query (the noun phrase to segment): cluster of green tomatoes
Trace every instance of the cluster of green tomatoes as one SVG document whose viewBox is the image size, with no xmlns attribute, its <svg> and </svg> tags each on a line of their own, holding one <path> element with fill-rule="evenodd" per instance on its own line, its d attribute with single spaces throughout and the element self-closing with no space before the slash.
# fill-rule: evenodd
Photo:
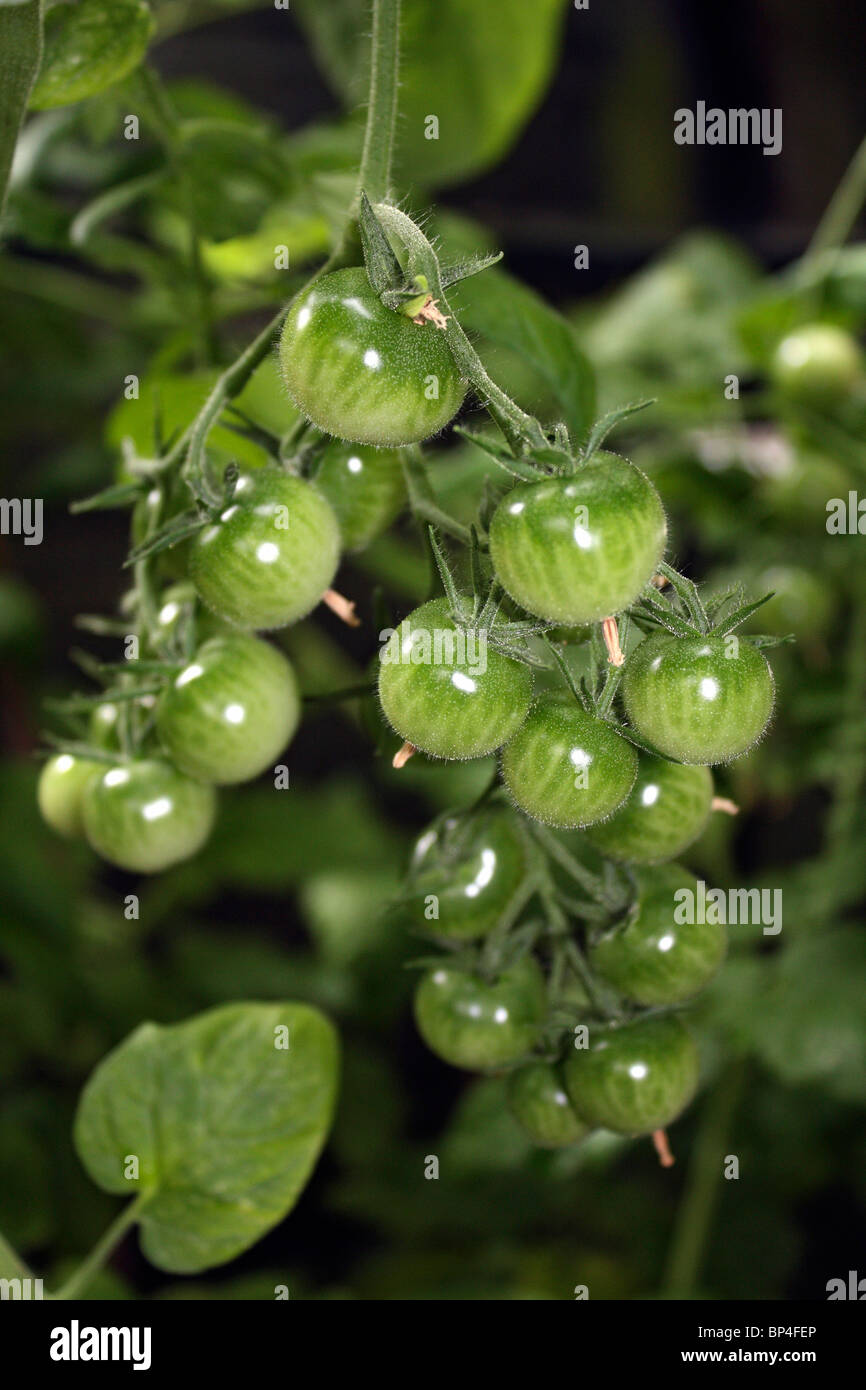
<svg viewBox="0 0 866 1390">
<path fill-rule="evenodd" d="M 580 638 L 630 608 L 658 575 L 666 541 L 665 511 L 649 478 L 618 455 L 598 451 L 517 482 L 492 513 L 485 546 L 497 602 L 451 587 L 404 618 L 381 652 L 378 692 L 383 713 L 406 748 L 440 759 L 479 759 L 497 751 L 507 799 L 437 824 L 421 841 L 409 881 L 419 903 L 435 897 L 440 911 L 429 929 L 443 944 L 471 949 L 428 970 L 416 991 L 418 1028 L 434 1051 L 459 1067 L 509 1069 L 513 1110 L 539 1143 L 571 1143 L 595 1125 L 630 1134 L 655 1130 L 677 1115 L 695 1088 L 697 1065 L 693 1040 L 677 1016 L 660 1012 L 689 998 L 706 983 L 725 953 L 723 929 L 673 926 L 673 893 L 692 877 L 669 862 L 698 836 L 709 814 L 713 783 L 707 767 L 739 757 L 762 735 L 772 713 L 774 680 L 762 652 L 747 640 L 678 618 L 627 649 L 616 704 L 578 698 L 575 688 L 538 691 L 523 638 L 534 631 Z M 125 869 L 154 873 L 195 853 L 212 829 L 216 787 L 252 779 L 273 765 L 297 728 L 301 704 L 291 664 L 262 633 L 300 621 L 331 591 L 342 550 L 360 547 L 391 521 L 400 504 L 399 450 L 438 433 L 458 411 L 467 390 L 439 323 L 384 307 L 361 267 L 321 275 L 290 305 L 279 348 L 288 395 L 318 433 L 310 468 L 276 463 L 239 473 L 220 506 L 211 506 L 182 550 L 184 581 L 157 604 L 156 646 L 161 685 L 151 696 L 97 705 L 88 739 L 106 752 L 99 762 L 62 751 L 43 770 L 38 796 L 47 821 L 66 834 L 82 832 L 102 856 Z M 605 1022 L 578 976 L 556 965 L 555 992 L 533 949 L 509 949 L 509 910 L 531 873 L 530 828 L 583 833 L 607 859 L 628 865 L 629 894 L 610 897 L 582 949 L 609 1005 Z M 553 992 L 555 1008 L 592 1019 L 588 1046 L 570 1046 L 564 1063 L 551 1053 L 549 1019 Z M 497 973 L 483 967 L 486 941 L 496 940 Z"/>
</svg>

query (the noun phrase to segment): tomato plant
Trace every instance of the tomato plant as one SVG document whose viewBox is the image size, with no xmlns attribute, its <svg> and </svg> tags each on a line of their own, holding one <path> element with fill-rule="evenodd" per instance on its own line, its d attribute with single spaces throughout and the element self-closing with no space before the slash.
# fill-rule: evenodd
<svg viewBox="0 0 866 1390">
<path fill-rule="evenodd" d="M 531 699 L 532 683 L 530 670 L 488 643 L 486 631 L 471 628 L 454 617 L 446 600 L 432 600 L 406 617 L 382 649 L 378 691 L 385 716 L 404 741 L 434 756 L 451 759 L 480 757 L 500 747 L 524 721 Z"/>
<path fill-rule="evenodd" d="M 659 495 L 645 475 L 627 461 L 601 452 L 570 476 L 517 486 L 500 502 L 490 526 L 491 556 L 499 579 L 512 597 L 530 612 L 559 623 L 583 624 L 617 614 L 634 600 L 653 575 L 664 550 L 666 527 Z"/>
<path fill-rule="evenodd" d="M 652 1017 L 626 1024 L 591 1029 L 588 1048 L 571 1052 L 564 1065 L 565 1085 L 573 1106 L 586 1125 L 603 1127 L 619 1133 L 636 1134 L 653 1132 L 671 1123 L 691 1100 L 698 1081 L 698 1057 L 694 1041 L 683 1023 L 674 1016 Z"/>
<path fill-rule="evenodd" d="M 299 722 L 300 706 L 296 681 L 289 663 L 273 646 L 255 637 L 236 635 L 209 639 L 195 653 L 192 661 L 174 679 L 160 698 L 156 714 L 157 730 L 165 751 L 180 770 L 202 781 L 223 784 L 250 780 L 268 767 L 287 744 Z"/>
<path fill-rule="evenodd" d="M 631 790 L 636 777 L 637 759 L 634 748 L 607 723 L 581 709 L 574 701 L 559 695 L 540 696 L 523 725 L 502 750 L 502 769 L 506 786 L 520 808 L 539 821 L 564 828 L 588 826 L 605 819 L 621 805 Z"/>
<path fill-rule="evenodd" d="M 427 1045 L 441 1058 L 455 1066 L 478 1070 L 496 1069 L 514 1061 L 531 1051 L 537 1039 L 544 1014 L 545 1000 L 544 977 L 533 957 L 525 957 L 490 982 L 466 972 L 439 967 L 426 974 L 418 986 L 415 996 L 415 1014 L 419 1030 Z"/>
<path fill-rule="evenodd" d="M 306 615 L 317 604 L 335 576 L 339 553 L 339 527 L 331 507 L 312 485 L 294 477 L 268 470 L 259 475 L 245 474 L 239 478 L 228 504 L 195 537 L 189 563 L 190 576 L 201 598 L 219 617 L 246 629 L 268 629 L 286 625 Z"/>
<path fill-rule="evenodd" d="M 150 758 L 111 766 L 89 781 L 84 791 L 82 805 L 83 827 L 90 844 L 107 860 L 121 868 L 155 874 L 194 854 L 203 845 L 212 828 L 215 811 L 215 797 L 212 787 L 192 780 L 167 762 Z"/>
<path fill-rule="evenodd" d="M 727 762 L 744 754 L 763 735 L 773 710 L 774 696 L 773 676 L 765 657 L 745 639 L 697 636 L 680 640 L 658 634 L 641 643 L 627 663 L 622 687 L 627 712 L 636 729 L 665 756 L 690 764 L 711 764 Z"/>
<path fill-rule="evenodd" d="M 671 1005 L 690 998 L 706 986 L 724 959 L 727 944 L 725 927 L 715 919 L 702 922 L 683 920 L 678 893 L 696 894 L 696 878 L 675 864 L 642 870 L 638 878 L 639 889 L 637 901 L 627 919 L 600 936 L 591 947 L 590 958 L 598 973 L 617 987 L 627 998 L 646 1006 Z"/>
<path fill-rule="evenodd" d="M 352 116 L 298 130 L 212 85 L 162 76 L 147 47 L 202 20 L 189 1 L 81 0 L 49 6 L 4 94 L 3 153 L 29 110 L 9 191 L 12 300 L 18 275 L 48 317 L 15 394 L 45 403 L 36 438 L 76 402 L 79 434 L 33 473 L 49 504 L 61 498 L 104 572 L 66 566 L 56 625 L 71 624 L 87 689 L 49 693 L 43 768 L 26 789 L 51 832 L 2 860 L 13 907 L 0 935 L 0 1030 L 54 1077 L 48 1037 L 69 1051 L 69 1076 L 87 1071 L 113 1038 L 134 1030 L 95 1070 L 83 1093 L 74 1138 L 87 1172 L 106 1193 L 130 1193 L 145 1255 L 158 1269 L 187 1275 L 234 1259 L 293 1206 L 327 1135 L 334 1101 L 337 1048 L 331 1026 L 307 1004 L 211 1004 L 299 993 L 339 1016 L 349 1035 L 344 1103 L 322 1201 L 345 1213 L 367 1202 L 390 1240 L 416 1187 L 414 1140 L 437 1154 L 430 1127 L 442 1124 L 442 1201 L 476 1238 L 478 1173 L 519 1188 L 513 1207 L 560 1219 L 557 1184 L 577 1173 L 604 1221 L 614 1182 L 631 1212 L 630 1170 L 664 1210 L 639 1159 L 610 1168 L 625 1138 L 657 1133 L 687 1110 L 698 1088 L 701 1037 L 706 1097 L 680 1132 L 688 1163 L 703 1164 L 742 1051 L 795 1087 L 829 1078 L 846 1105 L 861 1094 L 862 1008 L 850 914 L 861 900 L 863 599 L 856 549 L 863 430 L 863 256 L 834 243 L 852 184 L 802 261 L 771 278 L 714 236 L 686 238 L 611 293 L 558 312 L 501 266 L 490 234 L 438 192 L 488 164 L 538 104 L 562 3 L 467 5 L 374 0 L 369 64 L 344 10 L 299 0 L 297 19 Z M 798 925 L 768 950 L 758 918 L 727 927 L 677 914 L 711 880 L 761 882 L 760 840 L 788 842 L 788 811 L 809 797 L 810 835 L 827 843 L 809 866 L 778 870 Z M 31 617 L 0 577 L 0 652 L 17 654 Z M 413 982 L 415 1031 L 431 1053 L 405 1108 L 397 1093 L 421 1049 L 401 1032 Z M 848 511 L 836 551 L 823 552 L 829 498 Z M 393 1288 L 403 1277 L 371 1259 L 358 1285 Z M 825 900 L 840 949 L 815 963 Z M 46 1000 L 13 994 L 45 961 Z M 0 35 L 24 29 L 24 6 L 0 5 Z M 60 1289 L 72 1297 L 96 1274 L 90 1263 Z M 53 1232 L 37 1227 L 21 1243 L 47 1249 Z M 97 403 L 112 401 L 104 432 L 92 432 Z M 87 398 L 76 396 L 89 354 L 95 374 Z M 141 1164 L 134 1179 L 117 1175 L 128 1152 Z M 34 736 L 10 701 L 18 742 Z M 753 1131 L 749 1152 L 770 1152 L 767 1134 Z M 82 342 L 72 321 L 95 320 Z"/>
<path fill-rule="evenodd" d="M 431 323 L 416 324 L 404 314 L 384 306 L 372 291 L 364 268 L 348 268 L 323 276 L 293 302 L 281 333 L 280 354 L 287 389 L 296 406 L 321 429 L 338 438 L 372 445 L 397 446 L 425 440 L 448 424 L 460 406 L 465 390 L 453 359 L 441 335 Z"/>
<path fill-rule="evenodd" d="M 557 1068 L 546 1062 L 533 1062 L 519 1068 L 510 1073 L 508 1083 L 508 1102 L 514 1117 L 536 1144 L 545 1147 L 556 1148 L 579 1142 L 589 1131 L 575 1113 Z"/>
<path fill-rule="evenodd" d="M 675 763 L 646 754 L 640 754 L 634 786 L 621 807 L 606 821 L 595 824 L 588 831 L 589 838 L 610 859 L 638 864 L 656 864 L 676 857 L 700 835 L 710 815 L 713 787 L 712 776 L 706 767 Z"/>
</svg>

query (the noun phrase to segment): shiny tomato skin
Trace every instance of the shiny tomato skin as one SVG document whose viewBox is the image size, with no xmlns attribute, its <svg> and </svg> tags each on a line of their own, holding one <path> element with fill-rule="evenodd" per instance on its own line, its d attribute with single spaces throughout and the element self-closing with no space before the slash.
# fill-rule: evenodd
<svg viewBox="0 0 866 1390">
<path fill-rule="evenodd" d="M 557 1065 L 539 1060 L 528 1063 L 509 1073 L 507 1085 L 508 1105 L 514 1117 L 527 1135 L 540 1147 L 559 1148 L 580 1142 L 591 1131 L 578 1117 L 572 1106 Z"/>
<path fill-rule="evenodd" d="M 406 500 L 406 489 L 399 451 L 377 448 L 367 445 L 353 445 L 341 440 L 331 440 L 322 453 L 315 475 L 315 485 L 332 506 L 339 524 L 344 551 L 355 552 L 363 550 L 396 519 Z"/>
<path fill-rule="evenodd" d="M 196 534 L 190 551 L 189 574 L 201 599 L 223 620 L 248 631 L 280 628 L 301 619 L 315 607 L 332 582 L 337 569 L 340 547 L 339 525 L 331 507 L 312 484 L 274 467 L 240 475 L 232 500 L 215 521 Z"/>
<path fill-rule="evenodd" d="M 295 675 L 287 659 L 272 644 L 246 634 L 235 633 L 211 638 L 197 650 L 192 660 L 171 682 L 158 701 L 155 725 L 164 749 L 177 768 L 196 779 L 220 785 L 249 781 L 270 766 L 295 733 L 300 717 L 300 699 Z"/>
<path fill-rule="evenodd" d="M 490 553 L 498 579 L 513 599 L 529 612 L 560 624 L 579 625 L 613 616 L 632 603 L 652 577 L 665 549 L 666 523 L 661 501 L 650 480 L 629 461 L 601 452 L 571 474 L 518 485 L 501 500 L 490 525 Z"/>
<path fill-rule="evenodd" d="M 472 1070 L 494 1070 L 520 1058 L 533 1047 L 546 1012 L 546 992 L 543 974 L 533 957 L 525 956 L 495 981 L 489 982 L 467 972 L 441 967 L 431 970 L 421 981 L 415 994 L 415 1016 L 418 1029 L 431 1051 L 454 1066 Z"/>
<path fill-rule="evenodd" d="M 89 843 L 102 857 L 118 867 L 135 872 L 156 873 L 192 856 L 201 848 L 209 836 L 215 816 L 216 796 L 213 788 L 187 777 L 166 761 L 148 758 L 105 768 L 85 789 L 83 807 L 84 828 Z"/>
<path fill-rule="evenodd" d="M 820 408 L 829 408 L 839 403 L 848 396 L 864 372 L 864 359 L 859 344 L 847 331 L 833 324 L 820 322 L 801 326 L 782 339 L 777 346 L 771 365 L 773 376 L 781 391 L 802 404 Z"/>
<path fill-rule="evenodd" d="M 670 1015 L 649 1017 L 617 1025 L 596 1025 L 590 1028 L 588 1048 L 572 1049 L 563 1066 L 565 1084 L 574 1109 L 587 1125 L 627 1135 L 647 1134 L 672 1123 L 692 1099 L 698 1083 L 699 1065 L 697 1047 L 683 1022 Z"/>
<path fill-rule="evenodd" d="M 660 634 L 645 639 L 627 658 L 622 687 L 628 721 L 662 756 L 685 763 L 710 765 L 727 762 L 742 755 L 761 737 L 771 717 L 774 701 L 774 684 L 771 670 L 760 650 L 735 635 L 724 637 L 697 636 L 683 639 Z"/>
<path fill-rule="evenodd" d="M 493 929 L 514 898 L 527 872 L 527 853 L 523 835 L 511 809 L 495 804 L 468 818 L 445 814 L 418 838 L 409 871 L 409 894 L 404 902 L 405 915 L 412 926 L 450 940 L 472 940 L 483 936 Z"/>
<path fill-rule="evenodd" d="M 280 354 L 284 383 L 293 402 L 318 428 L 340 439 L 392 448 L 418 442 L 440 432 L 457 413 L 466 391 L 448 347 L 444 332 L 429 322 L 419 325 L 400 312 L 385 307 L 372 290 L 364 268 L 336 270 L 317 279 L 294 300 L 282 330 Z"/>
<path fill-rule="evenodd" d="M 491 753 L 515 732 L 527 714 L 532 694 L 532 676 L 529 668 L 485 643 L 484 634 L 467 633 L 455 624 L 445 598 L 431 600 L 409 614 L 390 637 L 381 652 L 378 694 L 386 717 L 399 736 L 430 756 L 446 759 L 471 759 Z"/>
<path fill-rule="evenodd" d="M 65 753 L 60 753 L 49 759 L 42 768 L 37 787 L 37 802 L 43 818 L 50 827 L 66 838 L 75 838 L 83 834 L 83 800 L 86 787 L 103 769 L 101 764 Z"/>
<path fill-rule="evenodd" d="M 639 894 L 634 912 L 626 923 L 617 925 L 594 942 L 589 953 L 593 969 L 629 999 L 644 1006 L 674 1005 L 692 997 L 707 985 L 723 962 L 727 948 L 726 927 L 714 921 L 689 921 L 683 894 L 690 893 L 695 903 L 698 883 L 693 874 L 673 863 L 638 871 Z"/>
<path fill-rule="evenodd" d="M 675 763 L 640 752 L 635 784 L 625 802 L 608 820 L 588 828 L 586 833 L 593 845 L 609 858 L 638 865 L 651 865 L 674 859 L 701 834 L 708 821 L 713 793 L 712 775 L 705 766 Z"/>
<path fill-rule="evenodd" d="M 588 714 L 570 694 L 544 693 L 538 698 L 520 728 L 501 751 L 502 778 L 513 801 L 526 814 L 539 821 L 563 829 L 581 828 L 607 818 L 625 801 L 636 779 L 637 757 L 634 747 L 619 735 L 611 723 Z"/>
</svg>

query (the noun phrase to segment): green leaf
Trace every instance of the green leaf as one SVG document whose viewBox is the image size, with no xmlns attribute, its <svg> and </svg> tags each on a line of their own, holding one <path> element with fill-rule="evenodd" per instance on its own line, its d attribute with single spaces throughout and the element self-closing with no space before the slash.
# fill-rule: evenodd
<svg viewBox="0 0 866 1390">
<path fill-rule="evenodd" d="M 7 185 L 17 138 L 33 83 L 38 72 L 42 53 L 42 0 L 27 0 L 26 4 L 4 5 L 0 9 L 0 216 L 3 210 Z"/>
<path fill-rule="evenodd" d="M 287 1215 L 306 1184 L 330 1128 L 337 1084 L 338 1042 L 331 1024 L 316 1010 L 301 1004 L 238 1003 L 216 1008 L 173 1027 L 144 1023 L 96 1068 L 82 1094 L 73 1131 L 78 1154 L 92 1179 L 110 1193 L 139 1195 L 142 1249 L 154 1265 L 169 1272 L 194 1273 L 226 1262 L 244 1251 Z M 125 1177 L 130 1155 L 139 1159 L 138 1179 Z"/>
<path fill-rule="evenodd" d="M 43 62 L 30 101 L 31 108 L 43 109 L 71 104 L 92 96 L 117 83 L 136 67 L 144 56 L 154 28 L 154 21 L 145 0 L 77 0 L 77 4 L 57 3 L 49 10 L 45 18 Z"/>
<path fill-rule="evenodd" d="M 574 437 L 581 438 L 592 425 L 595 406 L 595 389 L 592 369 L 565 320 L 530 289 L 499 269 L 489 269 L 484 274 L 461 283 L 460 289 L 452 295 L 451 301 L 464 328 L 481 336 L 480 354 L 484 361 L 484 342 L 506 348 L 529 365 L 556 402 L 561 417 Z M 496 380 L 495 366 L 491 372 Z"/>
<path fill-rule="evenodd" d="M 555 63 L 566 0 L 475 0 L 403 0 L 397 183 L 445 184 L 459 182 L 493 164 L 507 151 L 543 97 Z M 309 35 L 317 58 L 326 75 L 350 110 L 366 97 L 369 56 L 369 6 L 366 0 L 297 0 L 293 8 Z M 438 118 L 437 138 L 430 138 L 429 116 Z"/>
</svg>

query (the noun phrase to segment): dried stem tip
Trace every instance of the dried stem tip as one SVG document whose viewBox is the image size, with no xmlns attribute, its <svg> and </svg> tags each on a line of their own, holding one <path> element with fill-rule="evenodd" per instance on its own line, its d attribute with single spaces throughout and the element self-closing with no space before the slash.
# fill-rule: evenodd
<svg viewBox="0 0 866 1390">
<path fill-rule="evenodd" d="M 662 1167 L 668 1168 L 674 1165 L 675 1161 L 674 1157 L 670 1149 L 666 1132 L 664 1129 L 656 1129 L 652 1135 L 652 1140 Z"/>
<path fill-rule="evenodd" d="M 711 801 L 711 811 L 715 811 L 722 812 L 728 815 L 733 816 L 738 815 L 740 807 L 734 801 L 724 797 L 714 796 Z"/>
<path fill-rule="evenodd" d="M 335 590 L 329 589 L 322 596 L 322 602 L 332 610 L 344 623 L 353 628 L 361 626 L 361 620 L 356 615 L 354 602 L 347 599 Z"/>
<path fill-rule="evenodd" d="M 396 769 L 401 769 L 417 751 L 414 745 L 406 740 L 392 759 L 392 766 Z"/>
<path fill-rule="evenodd" d="M 620 645 L 617 621 L 614 617 L 604 618 L 602 625 L 604 639 L 608 654 L 609 663 L 617 667 L 624 665 L 625 658 Z"/>
</svg>

